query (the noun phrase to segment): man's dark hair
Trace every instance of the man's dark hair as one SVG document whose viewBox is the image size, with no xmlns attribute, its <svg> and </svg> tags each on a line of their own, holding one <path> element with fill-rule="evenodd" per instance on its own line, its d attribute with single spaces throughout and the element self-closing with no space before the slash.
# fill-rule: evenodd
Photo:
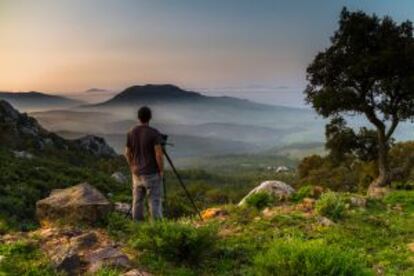
<svg viewBox="0 0 414 276">
<path fill-rule="evenodd" d="M 142 106 L 138 111 L 138 119 L 139 119 L 141 123 L 147 123 L 151 120 L 152 116 L 152 113 L 150 108 L 146 106 Z"/>
</svg>

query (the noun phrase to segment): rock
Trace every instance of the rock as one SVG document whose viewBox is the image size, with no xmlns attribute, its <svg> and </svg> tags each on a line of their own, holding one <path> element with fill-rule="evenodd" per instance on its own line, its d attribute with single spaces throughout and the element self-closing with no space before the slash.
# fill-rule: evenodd
<svg viewBox="0 0 414 276">
<path fill-rule="evenodd" d="M 312 198 L 304 198 L 301 203 L 297 205 L 297 209 L 307 212 L 312 211 L 314 208 L 316 200 Z"/>
<path fill-rule="evenodd" d="M 92 273 L 96 272 L 103 267 L 108 267 L 124 269 L 128 269 L 131 267 L 129 257 L 123 253 L 115 247 L 108 246 L 103 248 L 98 249 L 92 252 L 87 256 L 85 258 L 87 262 L 91 264 L 89 268 L 88 267 L 88 272 Z"/>
<path fill-rule="evenodd" d="M 120 202 L 115 202 L 114 205 L 114 210 L 121 213 L 128 214 L 131 209 L 131 204 Z"/>
<path fill-rule="evenodd" d="M 101 157 L 113 157 L 117 156 L 116 152 L 107 144 L 103 138 L 92 135 L 89 135 L 82 137 L 73 141 L 76 147 L 81 150 L 86 151 L 96 156 Z"/>
<path fill-rule="evenodd" d="M 151 274 L 142 270 L 137 269 L 133 269 L 128 271 L 121 275 L 126 276 L 151 276 Z"/>
<path fill-rule="evenodd" d="M 368 197 L 375 199 L 380 199 L 384 197 L 384 196 L 390 192 L 389 188 L 385 187 L 369 187 L 368 191 L 367 193 Z"/>
<path fill-rule="evenodd" d="M 34 158 L 33 154 L 30 153 L 25 151 L 13 151 L 13 153 L 16 158 L 25 159 L 29 159 L 29 160 Z"/>
<path fill-rule="evenodd" d="M 251 191 L 250 191 L 248 195 L 246 196 L 240 201 L 239 206 L 244 205 L 246 201 L 247 198 L 256 193 L 261 192 L 265 192 L 275 196 L 279 198 L 279 199 L 283 199 L 289 197 L 295 190 L 289 185 L 283 182 L 279 181 L 271 180 L 273 181 L 267 181 L 263 182 L 258 186 Z"/>
<path fill-rule="evenodd" d="M 228 213 L 227 211 L 220 208 L 209 208 L 207 209 L 202 211 L 201 216 L 203 219 L 204 220 L 209 220 L 209 219 L 221 217 L 222 218 L 227 215 L 228 215 Z"/>
<path fill-rule="evenodd" d="M 318 223 L 323 226 L 329 227 L 335 225 L 335 223 L 329 219 L 325 217 L 318 217 Z"/>
<path fill-rule="evenodd" d="M 70 275 L 77 275 L 79 270 L 81 266 L 81 261 L 79 255 L 73 250 L 72 249 L 65 246 L 58 246 L 51 252 L 49 252 L 49 257 L 53 265 L 57 270 L 64 271 Z"/>
<path fill-rule="evenodd" d="M 121 172 L 114 172 L 111 176 L 115 181 L 121 184 L 123 184 L 127 182 L 128 180 L 128 178 Z"/>
<path fill-rule="evenodd" d="M 106 216 L 112 209 L 112 204 L 96 189 L 87 183 L 83 183 L 72 187 L 53 192 L 50 196 L 44 199 L 40 200 L 36 203 L 36 214 L 39 221 L 43 224 L 45 224 L 59 220 L 66 223 L 76 223 L 80 222 L 93 223 Z"/>
<path fill-rule="evenodd" d="M 1 255 L 0 256 L 0 265 L 5 258 L 5 256 Z"/>
<path fill-rule="evenodd" d="M 71 239 L 71 243 L 75 249 L 80 249 L 86 248 L 94 246 L 97 242 L 98 240 L 97 235 L 93 232 L 89 232 L 76 237 L 75 237 Z"/>
<path fill-rule="evenodd" d="M 351 196 L 349 200 L 350 203 L 352 207 L 365 208 L 367 203 L 367 201 L 364 197 L 360 196 Z"/>
<path fill-rule="evenodd" d="M 414 242 L 411 243 L 407 245 L 409 250 L 414 253 Z"/>
<path fill-rule="evenodd" d="M 283 173 L 288 172 L 290 171 L 288 167 L 284 166 L 279 166 L 278 168 L 277 166 L 276 173 Z"/>
</svg>

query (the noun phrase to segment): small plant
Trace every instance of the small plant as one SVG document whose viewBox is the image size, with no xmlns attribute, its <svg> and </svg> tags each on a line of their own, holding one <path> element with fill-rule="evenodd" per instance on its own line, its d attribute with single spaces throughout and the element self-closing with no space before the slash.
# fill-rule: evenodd
<svg viewBox="0 0 414 276">
<path fill-rule="evenodd" d="M 139 227 L 136 236 L 130 241 L 133 247 L 155 256 L 160 256 L 166 260 L 179 264 L 183 263 L 191 266 L 195 266 L 200 264 L 204 256 L 212 252 L 215 245 L 217 230 L 210 226 L 204 226 L 196 228 L 194 226 L 180 222 L 168 221 L 155 221 L 157 222 L 143 224 Z"/>
<path fill-rule="evenodd" d="M 304 186 L 302 186 L 297 192 L 292 195 L 291 200 L 294 202 L 299 202 L 305 198 L 307 197 L 311 197 L 312 193 L 312 186 L 308 185 Z"/>
<path fill-rule="evenodd" d="M 337 194 L 333 192 L 327 192 L 323 194 L 322 194 L 321 198 L 316 202 L 316 210 L 320 215 L 325 216 L 333 220 L 337 220 L 343 217 L 346 208 L 343 199 Z"/>
<path fill-rule="evenodd" d="M 319 240 L 309 241 L 305 241 L 296 238 L 287 240 L 278 240 L 274 242 L 266 252 L 255 257 L 254 262 L 254 270 L 253 275 L 283 275 L 287 276 L 300 275 L 322 275 L 327 276 L 332 275 L 372 275 L 366 266 L 357 255 L 352 252 L 343 250 L 338 247 L 326 244 Z"/>
<path fill-rule="evenodd" d="M 246 204 L 251 207 L 254 207 L 260 210 L 270 206 L 275 203 L 275 198 L 271 195 L 269 193 L 263 192 L 259 192 L 249 196 L 246 200 Z"/>
</svg>

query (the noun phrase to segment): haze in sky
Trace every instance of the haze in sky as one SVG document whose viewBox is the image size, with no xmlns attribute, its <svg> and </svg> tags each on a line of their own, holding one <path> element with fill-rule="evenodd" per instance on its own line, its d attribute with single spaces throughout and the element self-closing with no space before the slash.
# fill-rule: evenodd
<svg viewBox="0 0 414 276">
<path fill-rule="evenodd" d="M 389 15 L 398 21 L 414 18 L 414 1 L 410 0 L 336 0 L 302 0 L 281 1 L 215 0 L 204 1 L 194 0 L 148 1 L 126 0 L 20 0 L 0 0 L 0 59 L 1 63 L 0 80 L 0 91 L 24 91 L 33 90 L 56 93 L 83 91 L 92 87 L 120 90 L 132 84 L 159 83 L 171 83 L 213 95 L 231 95 L 268 103 L 301 106 L 303 101 L 302 91 L 306 84 L 305 69 L 317 52 L 328 45 L 329 38 L 337 27 L 337 18 L 342 7 L 346 6 L 352 10 L 359 9 L 382 16 Z"/>
</svg>

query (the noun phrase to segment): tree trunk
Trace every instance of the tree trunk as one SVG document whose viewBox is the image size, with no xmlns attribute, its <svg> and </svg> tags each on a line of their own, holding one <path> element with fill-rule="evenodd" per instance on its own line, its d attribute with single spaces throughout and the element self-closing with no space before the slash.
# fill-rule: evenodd
<svg viewBox="0 0 414 276">
<path fill-rule="evenodd" d="M 388 146 L 385 131 L 379 129 L 378 132 L 378 169 L 379 173 L 377 178 L 370 184 L 368 191 L 369 194 L 371 192 L 369 191 L 374 191 L 389 184 L 390 184 L 391 179 L 390 177 L 390 173 L 388 161 Z"/>
</svg>

